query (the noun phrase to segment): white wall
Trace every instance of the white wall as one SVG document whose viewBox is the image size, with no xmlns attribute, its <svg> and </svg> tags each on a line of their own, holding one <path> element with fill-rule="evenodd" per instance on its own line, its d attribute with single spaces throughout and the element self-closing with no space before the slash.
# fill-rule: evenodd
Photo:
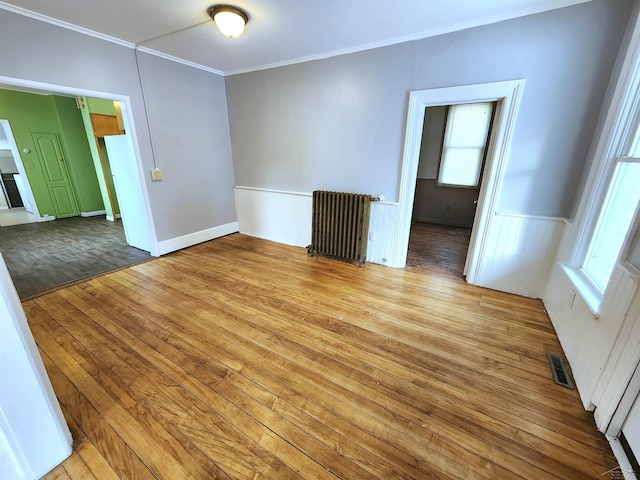
<svg viewBox="0 0 640 480">
<path fill-rule="evenodd" d="M 609 78 L 630 11 L 631 1 L 613 2 L 597 0 L 585 4 L 423 40 L 302 64 L 227 77 L 226 81 L 236 185 L 274 190 L 304 192 L 323 189 L 382 194 L 391 202 L 397 201 L 408 91 L 525 78 L 527 83 L 521 105 L 499 205 L 501 211 L 539 216 L 564 217 L 569 213 Z"/>
<path fill-rule="evenodd" d="M 232 165 L 224 83 L 221 76 L 144 54 L 138 54 L 144 86 L 144 102 L 133 49 L 101 40 L 0 9 L 0 75 L 82 89 L 126 96 L 130 98 L 152 214 L 158 241 L 165 241 L 235 222 Z M 154 166 L 153 153 L 165 174 L 164 181 L 151 183 L 149 171 Z M 147 114 L 151 133 L 147 127 Z"/>
<path fill-rule="evenodd" d="M 72 440 L 29 328 L 17 294 L 14 288 L 1 255 L 0 256 L 0 459 L 6 462 L 0 470 L 5 473 L 12 470 L 15 476 L 3 477 L 18 480 L 40 478 L 70 454 Z"/>
<path fill-rule="evenodd" d="M 625 321 L 634 325 L 637 321 L 627 315 L 640 301 L 640 297 L 636 295 L 638 288 L 638 280 L 627 270 L 619 265 L 615 268 L 608 288 L 605 293 L 598 317 L 594 315 L 576 290 L 561 264 L 567 253 L 568 243 L 573 225 L 567 223 L 559 250 L 558 261 L 554 263 L 543 297 L 544 303 L 573 372 L 574 379 L 585 408 L 591 410 L 597 407 L 611 414 L 624 390 L 620 391 L 616 400 L 616 390 L 626 387 L 637 362 L 637 358 L 628 365 L 620 365 L 628 374 L 626 378 L 622 378 L 622 373 L 616 370 L 617 363 L 609 363 L 613 357 L 615 343 L 620 341 L 619 335 Z M 609 416 L 605 419 L 603 415 L 595 415 L 599 428 L 606 429 Z M 610 372 L 603 376 L 606 367 Z"/>
</svg>

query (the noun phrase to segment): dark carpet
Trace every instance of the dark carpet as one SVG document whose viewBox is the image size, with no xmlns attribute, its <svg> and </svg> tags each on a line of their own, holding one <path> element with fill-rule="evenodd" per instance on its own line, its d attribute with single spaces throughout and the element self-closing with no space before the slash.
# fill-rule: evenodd
<svg viewBox="0 0 640 480">
<path fill-rule="evenodd" d="M 12 226 L 0 227 L 0 249 L 19 296 L 23 300 L 39 295 L 54 288 L 152 258 L 148 253 L 127 245 L 125 240 L 122 222 L 111 222 L 102 217 L 73 217 L 53 221 Z"/>
</svg>

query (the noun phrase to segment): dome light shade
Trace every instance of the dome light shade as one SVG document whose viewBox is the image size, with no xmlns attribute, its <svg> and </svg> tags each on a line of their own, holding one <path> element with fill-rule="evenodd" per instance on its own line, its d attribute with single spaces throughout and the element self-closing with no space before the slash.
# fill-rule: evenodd
<svg viewBox="0 0 640 480">
<path fill-rule="evenodd" d="M 222 34 L 229 38 L 236 38 L 242 33 L 249 18 L 246 12 L 236 7 L 229 5 L 214 5 L 208 9 L 208 13 Z"/>
</svg>

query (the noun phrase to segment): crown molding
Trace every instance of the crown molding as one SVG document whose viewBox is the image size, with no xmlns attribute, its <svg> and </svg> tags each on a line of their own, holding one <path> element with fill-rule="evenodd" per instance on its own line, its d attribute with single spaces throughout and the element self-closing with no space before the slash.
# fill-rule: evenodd
<svg viewBox="0 0 640 480">
<path fill-rule="evenodd" d="M 35 12 L 0 1 L 0 9 L 8 11 L 37 20 L 86 35 L 116 44 L 130 48 L 134 48 L 134 44 L 130 42 L 126 41 L 79 26 Z"/>
<path fill-rule="evenodd" d="M 405 36 L 397 37 L 367 44 L 287 60 L 265 64 L 259 66 L 243 68 L 225 71 L 224 75 L 229 76 L 287 66 L 335 57 L 394 45 L 423 39 L 497 23 L 518 18 L 586 3 L 593 0 L 550 0 L 544 4 L 533 7 L 515 10 L 510 12 L 439 28 L 432 29 Z"/>
<path fill-rule="evenodd" d="M 187 66 L 223 76 L 226 75 L 222 71 L 209 67 L 193 62 L 177 57 L 145 47 L 139 46 L 134 46 L 135 49 L 140 52 L 145 53 L 159 57 L 171 61 L 182 64 Z"/>
</svg>

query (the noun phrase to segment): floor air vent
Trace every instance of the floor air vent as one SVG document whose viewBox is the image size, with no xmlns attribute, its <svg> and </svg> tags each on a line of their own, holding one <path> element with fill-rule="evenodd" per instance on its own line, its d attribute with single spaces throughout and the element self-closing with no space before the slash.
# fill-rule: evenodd
<svg viewBox="0 0 640 480">
<path fill-rule="evenodd" d="M 568 372 L 564 363 L 563 359 L 559 356 L 551 354 L 547 354 L 548 360 L 553 378 L 555 383 L 572 389 L 574 388 L 572 383 Z"/>
</svg>

